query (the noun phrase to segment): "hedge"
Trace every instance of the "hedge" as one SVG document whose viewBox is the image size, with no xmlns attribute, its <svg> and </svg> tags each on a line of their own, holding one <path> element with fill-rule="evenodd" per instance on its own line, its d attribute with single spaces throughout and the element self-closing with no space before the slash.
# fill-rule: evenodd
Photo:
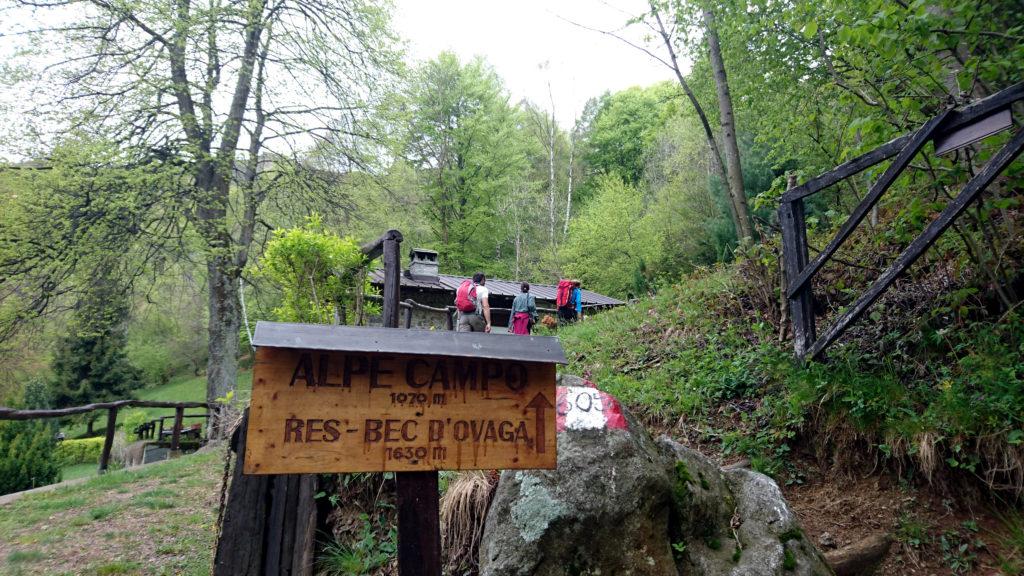
<svg viewBox="0 0 1024 576">
<path fill-rule="evenodd" d="M 95 437 L 91 438 L 64 440 L 57 445 L 55 452 L 55 456 L 61 467 L 85 463 L 98 463 L 100 458 L 104 442 L 104 437 Z"/>
</svg>

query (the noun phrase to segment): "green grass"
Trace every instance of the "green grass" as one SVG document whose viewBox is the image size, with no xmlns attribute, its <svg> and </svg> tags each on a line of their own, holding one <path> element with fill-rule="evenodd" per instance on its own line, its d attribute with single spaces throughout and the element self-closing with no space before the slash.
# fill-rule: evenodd
<svg viewBox="0 0 1024 576">
<path fill-rule="evenodd" d="M 82 464 L 77 464 L 64 467 L 61 472 L 61 478 L 65 481 L 94 476 L 97 475 L 98 468 L 98 464 L 94 463 L 84 463 Z"/>
<path fill-rule="evenodd" d="M 130 470 L 114 471 L 72 486 L 61 487 L 49 492 L 28 495 L 0 508 L 0 561 L 0 574 L 208 574 L 215 537 L 213 529 L 223 453 L 218 451 L 187 456 Z M 46 570 L 32 563 L 41 558 L 48 559 Z M 97 556 L 95 542 L 103 541 L 102 556 Z M 149 558 L 144 567 L 132 559 L 141 557 Z"/>
<path fill-rule="evenodd" d="M 1024 356 L 1024 322 L 1017 311 L 996 319 L 944 326 L 945 316 L 922 317 L 912 330 L 892 330 L 869 342 L 850 339 L 829 349 L 830 362 L 801 365 L 794 360 L 790 342 L 779 343 L 778 331 L 752 304 L 756 296 L 749 280 L 738 272 L 738 265 L 696 272 L 676 285 L 662 288 L 658 295 L 598 315 L 557 331 L 569 360 L 569 372 L 590 378 L 649 422 L 672 423 L 686 417 L 710 441 L 719 442 L 722 454 L 749 456 L 753 468 L 781 479 L 799 481 L 799 472 L 789 457 L 791 450 L 811 444 L 816 454 L 829 454 L 839 467 L 856 465 L 857 459 L 866 457 L 915 464 L 929 472 L 983 476 L 986 471 L 1000 468 L 1014 445 L 1024 443 Z M 854 436 L 867 445 L 864 455 L 842 449 L 844 438 Z M 872 335 L 886 315 L 862 319 L 857 327 Z M 880 342 L 890 353 L 871 352 L 869 346 Z M 974 441 L 985 442 L 986 450 L 972 449 Z M 1024 482 L 1012 488 L 1024 495 Z"/>
</svg>

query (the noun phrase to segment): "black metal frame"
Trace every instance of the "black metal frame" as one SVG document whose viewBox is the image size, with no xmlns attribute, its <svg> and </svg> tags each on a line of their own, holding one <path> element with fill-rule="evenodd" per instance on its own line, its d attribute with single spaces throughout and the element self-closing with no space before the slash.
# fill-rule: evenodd
<svg viewBox="0 0 1024 576">
<path fill-rule="evenodd" d="M 994 115 L 1003 114 L 1016 102 L 1024 100 L 1024 81 L 965 107 L 940 113 L 915 132 L 895 139 L 785 192 L 778 212 L 783 241 L 783 266 L 793 330 L 795 355 L 801 359 L 820 359 L 825 350 L 883 294 L 901 274 L 919 258 L 1009 164 L 1024 151 L 1024 129 L 1019 128 L 1015 134 L 964 187 L 946 207 L 849 308 L 817 338 L 813 305 L 812 282 L 814 276 L 835 253 L 914 157 L 930 141 L 945 142 L 959 137 L 970 143 L 994 133 L 989 131 L 972 138 L 971 127 L 984 124 Z M 894 156 L 895 160 L 875 183 L 826 247 L 813 260 L 809 260 L 804 203 L 803 199 Z"/>
</svg>

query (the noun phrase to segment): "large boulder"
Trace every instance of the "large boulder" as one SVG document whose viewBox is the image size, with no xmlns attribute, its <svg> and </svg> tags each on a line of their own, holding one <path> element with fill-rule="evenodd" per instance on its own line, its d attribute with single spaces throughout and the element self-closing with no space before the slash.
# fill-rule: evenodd
<svg viewBox="0 0 1024 576">
<path fill-rule="evenodd" d="M 503 472 L 489 512 L 480 549 L 481 575 L 557 576 L 585 574 L 675 576 L 677 572 L 670 543 L 666 537 L 670 518 L 672 485 L 660 449 L 630 416 L 619 409 L 617 401 L 591 387 L 558 387 L 559 428 L 557 469 Z M 609 428 L 608 417 L 614 418 Z"/>
<path fill-rule="evenodd" d="M 558 390 L 558 461 L 556 470 L 504 471 L 487 517 L 480 549 L 480 571 L 483 576 L 658 575 L 804 576 L 832 574 L 816 549 L 801 534 L 797 522 L 772 479 L 750 470 L 723 470 L 705 456 L 665 438 L 654 442 L 643 428 L 613 397 L 589 386 L 560 386 Z M 576 384 L 582 381 L 563 378 L 562 382 Z"/>
</svg>

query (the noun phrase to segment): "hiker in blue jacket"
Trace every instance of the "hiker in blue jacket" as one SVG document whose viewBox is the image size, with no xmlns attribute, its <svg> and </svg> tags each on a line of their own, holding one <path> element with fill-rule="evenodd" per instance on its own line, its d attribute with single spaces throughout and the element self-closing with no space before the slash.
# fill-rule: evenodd
<svg viewBox="0 0 1024 576">
<path fill-rule="evenodd" d="M 582 319 L 582 303 L 581 282 L 578 280 L 574 280 L 572 289 L 571 300 L 575 313 L 574 321 Z"/>
</svg>

